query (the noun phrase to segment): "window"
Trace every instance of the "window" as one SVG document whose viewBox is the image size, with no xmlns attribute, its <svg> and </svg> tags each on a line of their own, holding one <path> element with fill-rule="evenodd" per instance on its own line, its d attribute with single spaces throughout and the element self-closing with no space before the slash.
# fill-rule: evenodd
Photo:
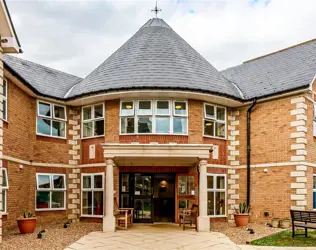
<svg viewBox="0 0 316 250">
<path fill-rule="evenodd" d="M 208 215 L 214 217 L 221 216 L 225 216 L 226 214 L 226 175 L 212 174 L 207 174 L 207 182 L 208 200 L 207 207 Z"/>
<path fill-rule="evenodd" d="M 7 121 L 7 113 L 8 107 L 7 109 L 8 102 L 7 104 L 8 90 L 8 83 L 6 79 L 3 79 L 3 120 Z"/>
<path fill-rule="evenodd" d="M 104 196 L 103 192 L 104 188 L 104 180 L 103 182 L 104 177 L 103 173 L 97 173 L 93 174 L 82 174 L 82 200 L 81 204 L 82 204 L 81 214 L 84 216 L 98 216 L 102 217 L 103 215 L 103 206 Z"/>
<path fill-rule="evenodd" d="M 2 168 L 2 176 L 3 180 L 2 189 L 2 211 L 3 213 L 7 213 L 7 197 L 8 183 L 8 179 L 7 170 L 6 168 Z"/>
<path fill-rule="evenodd" d="M 208 104 L 204 104 L 204 136 L 208 136 L 218 138 L 226 138 L 226 108 Z"/>
<path fill-rule="evenodd" d="M 66 208 L 66 178 L 64 174 L 57 174 L 37 173 L 36 176 L 37 189 L 36 192 L 36 210 L 58 210 Z"/>
<path fill-rule="evenodd" d="M 186 101 L 155 100 L 140 100 L 138 101 L 122 101 L 120 107 L 120 128 L 121 134 L 182 134 L 187 135 L 187 128 L 188 110 Z"/>
<path fill-rule="evenodd" d="M 82 137 L 85 138 L 101 136 L 104 136 L 104 105 L 102 104 L 96 104 L 98 105 L 86 106 L 88 107 L 83 107 L 82 112 L 82 120 L 83 124 Z"/>
<path fill-rule="evenodd" d="M 314 175 L 313 176 L 313 209 L 316 209 L 316 174 Z"/>
<path fill-rule="evenodd" d="M 65 106 L 38 101 L 37 106 L 37 134 L 39 135 L 55 137 L 60 138 L 66 138 L 66 110 Z"/>
<path fill-rule="evenodd" d="M 313 136 L 316 137 L 316 103 L 314 103 L 314 111 L 313 126 Z"/>
</svg>

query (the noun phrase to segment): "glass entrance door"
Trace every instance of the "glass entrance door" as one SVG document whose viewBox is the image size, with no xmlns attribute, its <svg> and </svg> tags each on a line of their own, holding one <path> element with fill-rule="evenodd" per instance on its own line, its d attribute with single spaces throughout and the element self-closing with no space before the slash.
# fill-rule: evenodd
<svg viewBox="0 0 316 250">
<path fill-rule="evenodd" d="M 132 196 L 132 202 L 134 206 L 134 221 L 137 222 L 153 222 L 153 209 L 152 200 L 153 196 L 152 189 L 153 189 L 152 184 L 152 175 L 146 174 L 135 174 L 133 179 L 134 188 Z"/>
</svg>

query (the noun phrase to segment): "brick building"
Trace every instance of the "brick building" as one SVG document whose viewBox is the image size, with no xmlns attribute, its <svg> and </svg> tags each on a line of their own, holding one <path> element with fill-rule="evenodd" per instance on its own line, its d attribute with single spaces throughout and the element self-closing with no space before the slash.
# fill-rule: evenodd
<svg viewBox="0 0 316 250">
<path fill-rule="evenodd" d="M 199 230 L 209 230 L 211 220 L 231 221 L 235 207 L 246 200 L 251 206 L 251 221 L 264 222 L 274 217 L 288 217 L 290 208 L 306 210 L 316 209 L 316 144 L 314 135 L 315 109 L 316 39 L 245 62 L 241 65 L 219 72 L 168 26 L 162 19 L 154 18 L 145 23 L 136 34 L 84 79 L 9 55 L 4 55 L 4 78 L 2 86 L 3 116 L 0 133 L 3 138 L 3 228 L 12 227 L 23 209 L 36 213 L 39 223 L 57 220 L 103 220 L 104 230 L 114 230 L 113 206 L 115 201 L 122 207 L 134 207 L 136 212 L 134 216 L 135 222 L 177 222 L 178 208 L 189 207 L 194 203 L 199 204 Z"/>
</svg>

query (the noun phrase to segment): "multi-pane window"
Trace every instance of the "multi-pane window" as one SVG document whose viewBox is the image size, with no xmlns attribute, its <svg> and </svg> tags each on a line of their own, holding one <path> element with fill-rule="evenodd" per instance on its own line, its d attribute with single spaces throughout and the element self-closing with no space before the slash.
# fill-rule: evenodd
<svg viewBox="0 0 316 250">
<path fill-rule="evenodd" d="M 103 216 L 104 196 L 103 192 L 104 188 L 104 177 L 103 173 L 96 173 L 94 174 L 82 174 L 82 205 L 81 214 L 85 216 Z"/>
<path fill-rule="evenodd" d="M 217 216 L 225 216 L 226 214 L 226 175 L 218 174 L 207 174 L 207 186 L 208 196 L 207 209 L 208 215 L 216 217 Z"/>
<path fill-rule="evenodd" d="M 38 100 L 37 107 L 37 134 L 40 135 L 55 137 L 60 138 L 66 138 L 66 110 L 65 106 L 39 101 Z"/>
<path fill-rule="evenodd" d="M 36 210 L 51 210 L 66 209 L 66 204 L 65 200 L 66 198 L 66 178 L 64 174 L 57 174 L 37 173 L 36 176 L 37 189 L 36 192 Z"/>
<path fill-rule="evenodd" d="M 8 111 L 7 107 L 8 103 L 7 104 L 8 90 L 8 83 L 6 79 L 3 79 L 3 120 L 7 121 L 7 109 Z"/>
<path fill-rule="evenodd" d="M 208 136 L 218 138 L 226 138 L 226 108 L 208 104 L 204 104 L 204 136 Z"/>
<path fill-rule="evenodd" d="M 140 100 L 138 101 L 122 101 L 120 108 L 120 128 L 121 134 L 182 134 L 187 135 L 188 112 L 187 101 L 154 100 Z"/>
<path fill-rule="evenodd" d="M 93 105 L 85 107 L 82 108 L 82 125 L 83 129 L 82 132 L 82 137 L 85 138 L 100 136 L 104 136 L 104 105 L 102 104 L 96 104 L 98 105 Z"/>
<path fill-rule="evenodd" d="M 2 176 L 3 180 L 2 189 L 2 212 L 5 213 L 7 212 L 7 197 L 8 183 L 8 179 L 7 170 L 6 168 L 2 168 Z"/>
<path fill-rule="evenodd" d="M 314 175 L 313 176 L 313 208 L 316 209 L 316 174 Z"/>
</svg>

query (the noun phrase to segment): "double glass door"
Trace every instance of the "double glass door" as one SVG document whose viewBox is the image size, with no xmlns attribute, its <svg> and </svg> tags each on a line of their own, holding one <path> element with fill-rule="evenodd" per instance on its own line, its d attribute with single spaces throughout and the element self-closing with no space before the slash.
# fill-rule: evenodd
<svg viewBox="0 0 316 250">
<path fill-rule="evenodd" d="M 152 206 L 153 197 L 152 174 L 123 174 L 121 175 L 120 194 L 120 207 L 134 207 L 134 222 L 153 222 L 153 204 Z"/>
</svg>

